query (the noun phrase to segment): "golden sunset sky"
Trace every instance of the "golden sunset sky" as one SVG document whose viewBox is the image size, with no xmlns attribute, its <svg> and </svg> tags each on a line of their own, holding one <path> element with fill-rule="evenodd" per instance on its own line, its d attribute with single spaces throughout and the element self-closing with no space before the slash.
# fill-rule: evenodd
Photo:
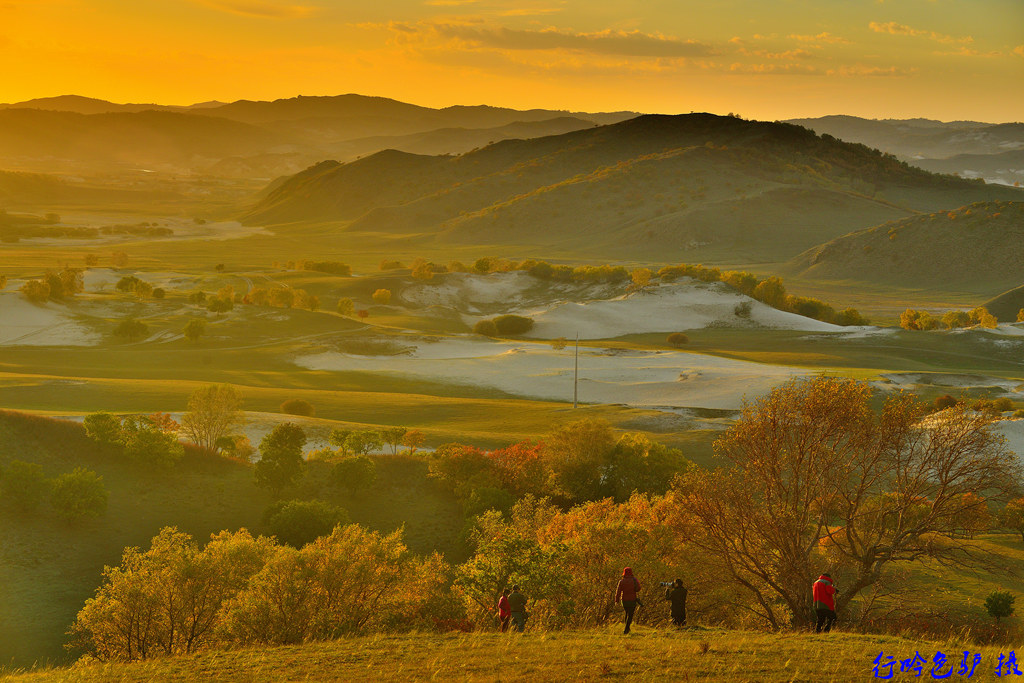
<svg viewBox="0 0 1024 683">
<path fill-rule="evenodd" d="M 598 111 L 623 110 L 672 113 L 695 111 L 735 112 L 749 118 L 776 119 L 841 113 L 880 118 L 920 117 L 1004 122 L 1024 119 L 1024 0 L 436 0 L 0 0 L 0 102 L 75 93 L 114 101 L 170 104 L 352 93 L 383 96 L 432 107 L 463 104 Z"/>
</svg>

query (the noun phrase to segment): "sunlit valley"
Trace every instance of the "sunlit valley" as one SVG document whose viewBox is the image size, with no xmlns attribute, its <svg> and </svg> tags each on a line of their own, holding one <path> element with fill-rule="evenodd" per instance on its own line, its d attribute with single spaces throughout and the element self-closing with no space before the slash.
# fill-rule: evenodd
<svg viewBox="0 0 1024 683">
<path fill-rule="evenodd" d="M 1024 124 L 995 117 L 817 115 L 796 96 L 787 116 L 703 113 L 693 102 L 659 108 L 625 93 L 610 107 L 425 106 L 360 94 L 238 99 L 225 95 L 192 105 L 128 104 L 75 95 L 26 97 L 0 107 L 0 678 L 14 680 L 677 680 L 681 666 L 700 680 L 861 680 L 886 656 L 921 654 L 979 652 L 987 681 L 1023 633 L 1012 603 L 1024 586 Z M 639 30 L 486 29 L 452 21 L 380 25 L 411 55 L 442 38 L 477 54 L 568 54 L 579 85 L 590 53 L 623 58 L 645 84 L 664 70 L 708 68 L 728 54 L 735 80 L 791 53 L 761 49 L 783 33 L 691 41 Z M 815 71 L 819 56 L 854 49 L 833 31 L 788 35 L 808 72 L 774 77 L 896 80 L 885 69 Z M 180 11 L 221 13 L 235 21 L 307 21 L 327 10 L 276 3 L 211 3 Z M 996 39 L 871 22 L 871 40 L 908 38 L 967 53 Z M 820 622 L 818 575 L 835 582 L 836 632 L 814 634 Z M 628 566 L 643 587 L 632 632 L 618 600 Z M 497 616 L 503 588 L 526 595 L 528 618 L 515 608 L 508 634 Z M 1021 59 L 1012 46 L 993 48 L 984 59 Z M 686 586 L 682 626 L 671 580 Z M 749 105 L 765 94 L 722 90 Z M 835 94 L 836 111 L 867 112 Z"/>
</svg>

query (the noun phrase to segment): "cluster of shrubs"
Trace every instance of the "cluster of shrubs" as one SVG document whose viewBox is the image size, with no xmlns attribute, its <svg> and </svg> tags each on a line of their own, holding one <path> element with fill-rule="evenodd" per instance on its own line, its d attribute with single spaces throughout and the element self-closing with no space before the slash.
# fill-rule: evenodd
<svg viewBox="0 0 1024 683">
<path fill-rule="evenodd" d="M 184 456 L 184 448 L 175 435 L 180 427 L 167 413 L 156 413 L 146 416 L 139 415 L 119 416 L 104 412 L 98 412 L 86 416 L 84 423 L 86 435 L 101 447 L 111 453 L 121 456 L 130 461 L 143 465 L 164 468 L 171 466 Z"/>
<path fill-rule="evenodd" d="M 22 513 L 34 512 L 47 497 L 57 516 L 69 521 L 101 515 L 106 509 L 108 494 L 99 475 L 87 469 L 80 467 L 51 479 L 46 479 L 42 466 L 13 459 L 0 469 L 0 504 Z"/>
<path fill-rule="evenodd" d="M 859 325 L 866 325 L 870 322 L 852 307 L 838 312 L 831 306 L 816 298 L 795 296 L 787 293 L 785 286 L 781 278 L 776 277 L 760 278 L 753 274 L 745 271 L 723 271 L 713 267 L 709 268 L 701 265 L 680 264 L 661 268 L 657 274 L 662 282 L 670 282 L 682 277 L 689 277 L 704 282 L 722 282 L 750 297 L 776 309 L 797 314 L 821 321 L 844 326 Z"/>
<path fill-rule="evenodd" d="M 83 291 L 84 287 L 84 275 L 81 269 L 66 267 L 58 271 L 48 270 L 41 279 L 28 279 L 20 288 L 21 294 L 28 300 L 34 303 L 43 303 L 49 300 L 63 300 Z"/>
<path fill-rule="evenodd" d="M 491 451 L 460 443 L 440 445 L 431 456 L 429 466 L 431 476 L 443 481 L 463 503 L 465 514 L 471 517 L 489 509 L 507 512 L 516 501 L 526 496 L 548 499 L 565 506 L 606 498 L 623 501 L 636 491 L 643 493 L 665 493 L 673 478 L 689 469 L 691 464 L 678 449 L 669 448 L 638 433 L 616 434 L 606 421 L 589 419 L 569 423 L 538 442 L 524 441 Z"/>
<path fill-rule="evenodd" d="M 718 268 L 687 264 L 661 267 L 656 276 L 663 282 L 670 282 L 687 276 L 703 282 L 723 282 L 744 294 L 775 308 L 837 325 L 866 325 L 870 322 L 852 307 L 839 311 L 819 299 L 788 294 L 781 279 L 777 277 L 760 278 L 746 271 L 722 271 Z M 529 259 L 517 261 L 496 257 L 483 257 L 468 265 L 455 261 L 444 267 L 417 259 L 422 268 L 427 268 L 432 272 L 460 272 L 484 274 L 524 271 L 539 279 L 561 282 L 621 284 L 632 281 L 638 289 L 646 286 L 650 279 L 648 269 L 637 269 L 632 273 L 623 266 L 601 265 L 570 266 Z M 649 275 L 638 284 L 636 274 L 645 272 Z M 401 265 L 396 262 L 383 262 L 381 266 L 396 264 Z"/>
<path fill-rule="evenodd" d="M 997 417 L 1006 412 L 1014 410 L 1014 405 L 1011 399 L 1005 396 L 997 398 L 977 398 L 970 405 L 973 410 Z M 935 410 L 944 410 L 959 405 L 961 400 L 949 394 L 945 394 L 936 398 L 933 404 Z M 1011 417 L 1018 418 L 1024 417 L 1024 409 L 1017 409 Z"/>
<path fill-rule="evenodd" d="M 301 270 L 326 273 L 343 277 L 351 277 L 351 269 L 350 265 L 336 261 L 290 260 L 284 263 L 284 267 L 289 270 Z M 280 268 L 282 264 L 279 262 L 273 262 L 273 268 Z"/>
<path fill-rule="evenodd" d="M 900 327 L 907 330 L 928 331 L 941 328 L 948 329 L 956 329 L 974 326 L 978 326 L 986 328 L 996 328 L 999 320 L 984 307 L 978 307 L 969 311 L 955 310 L 948 311 L 939 318 L 926 311 L 907 308 L 900 316 Z M 1018 319 L 1024 319 L 1024 315 L 1018 315 Z"/>
<path fill-rule="evenodd" d="M 131 292 L 142 298 L 164 299 L 166 295 L 166 291 L 162 288 L 158 287 L 154 287 L 149 283 L 142 280 L 135 276 L 124 276 L 118 280 L 115 287 L 118 291 L 125 292 Z"/>
</svg>

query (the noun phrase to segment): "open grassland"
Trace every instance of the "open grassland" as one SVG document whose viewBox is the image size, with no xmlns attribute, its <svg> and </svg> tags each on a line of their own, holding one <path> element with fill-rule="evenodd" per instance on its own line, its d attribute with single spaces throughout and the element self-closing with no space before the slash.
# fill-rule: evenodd
<svg viewBox="0 0 1024 683">
<path fill-rule="evenodd" d="M 616 627 L 580 632 L 382 635 L 287 647 L 219 652 L 130 664 L 87 665 L 9 676 L 11 683 L 216 680 L 249 681 L 320 680 L 564 681 L 591 680 L 728 681 L 761 683 L 855 681 L 874 680 L 874 660 L 882 653 L 896 658 L 893 681 L 914 679 L 917 669 L 901 673 L 900 660 L 912 660 L 917 653 L 926 661 L 921 678 L 929 679 L 937 652 L 947 655 L 948 663 L 933 670 L 939 675 L 952 671 L 954 679 L 965 650 L 982 656 L 970 680 L 999 680 L 995 673 L 1000 654 L 1009 654 L 1010 648 L 968 646 L 955 640 L 940 642 L 836 632 L 830 634 L 768 633 L 697 628 L 679 631 L 640 627 L 624 638 Z"/>
</svg>

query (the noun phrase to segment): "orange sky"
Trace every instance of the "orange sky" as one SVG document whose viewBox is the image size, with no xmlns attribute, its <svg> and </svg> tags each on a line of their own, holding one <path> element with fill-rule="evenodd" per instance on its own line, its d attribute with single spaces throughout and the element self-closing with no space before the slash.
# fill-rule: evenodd
<svg viewBox="0 0 1024 683">
<path fill-rule="evenodd" d="M 429 106 L 484 103 L 511 107 L 664 112 L 710 111 L 766 119 L 845 113 L 870 117 L 968 119 L 999 122 L 1024 119 L 1024 0 L 587 0 L 19 0 L 0 0 L 0 101 L 10 102 L 63 94 L 78 94 L 121 102 L 191 103 L 208 100 L 264 99 L 354 92 L 388 97 Z"/>
</svg>

